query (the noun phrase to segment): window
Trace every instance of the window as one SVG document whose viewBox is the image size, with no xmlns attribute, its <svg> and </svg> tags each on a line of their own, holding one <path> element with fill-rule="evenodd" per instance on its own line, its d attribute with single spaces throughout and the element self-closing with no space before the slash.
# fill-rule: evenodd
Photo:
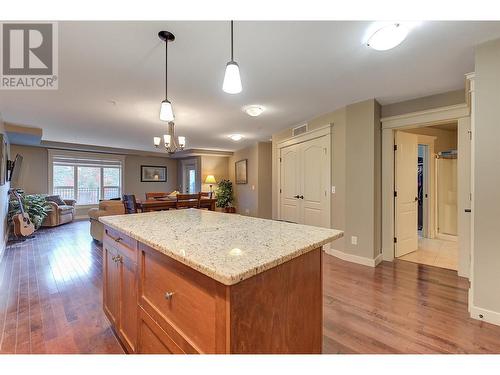
<svg viewBox="0 0 500 375">
<path fill-rule="evenodd" d="M 123 157 L 103 154 L 95 154 L 76 152 L 49 150 L 49 169 L 52 173 L 49 183 L 53 195 L 59 195 L 64 199 L 75 199 L 78 205 L 92 205 L 97 204 L 99 200 L 117 198 L 121 197 L 122 187 L 122 173 Z"/>
</svg>

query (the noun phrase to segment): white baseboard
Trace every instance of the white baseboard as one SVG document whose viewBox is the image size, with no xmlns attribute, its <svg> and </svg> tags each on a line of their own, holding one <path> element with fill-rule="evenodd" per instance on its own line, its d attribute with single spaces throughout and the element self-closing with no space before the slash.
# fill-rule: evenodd
<svg viewBox="0 0 500 375">
<path fill-rule="evenodd" d="M 500 325 L 500 312 L 496 312 L 491 310 L 484 309 L 470 304 L 469 306 L 470 316 L 475 319 L 487 322 L 492 324 L 499 325 Z"/>
<path fill-rule="evenodd" d="M 338 250 L 332 249 L 325 249 L 325 252 L 330 255 L 334 256 L 340 259 L 354 263 L 363 265 L 371 267 L 376 267 L 383 259 L 382 254 L 380 254 L 374 259 L 372 259 L 365 257 L 355 255 L 346 253 Z"/>
</svg>

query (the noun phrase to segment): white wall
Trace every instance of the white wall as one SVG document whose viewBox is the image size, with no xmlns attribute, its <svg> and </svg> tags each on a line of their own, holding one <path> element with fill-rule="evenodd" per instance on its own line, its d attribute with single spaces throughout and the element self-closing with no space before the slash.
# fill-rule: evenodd
<svg viewBox="0 0 500 375">
<path fill-rule="evenodd" d="M 474 169 L 474 205 L 473 209 L 474 221 L 473 252 L 471 311 L 472 316 L 477 317 L 482 313 L 484 320 L 500 324 L 500 189 L 500 152 L 499 148 L 500 130 L 500 39 L 480 45 L 476 48 L 475 61 L 475 117 L 474 122 L 475 130 L 473 136 L 475 154 Z"/>
<path fill-rule="evenodd" d="M 8 236 L 8 231 L 7 218 L 9 197 L 8 196 L 8 191 L 10 187 L 10 183 L 6 182 L 4 185 L 0 186 L 0 227 L 1 225 L 0 234 L 0 262 L 2 261 L 5 248 Z M 4 137 L 8 137 L 6 135 L 4 124 L 2 120 L 1 113 L 0 116 L 0 134 L 3 134 Z M 8 148 L 7 155 L 10 155 Z M 7 146 L 9 148 L 8 143 Z"/>
</svg>

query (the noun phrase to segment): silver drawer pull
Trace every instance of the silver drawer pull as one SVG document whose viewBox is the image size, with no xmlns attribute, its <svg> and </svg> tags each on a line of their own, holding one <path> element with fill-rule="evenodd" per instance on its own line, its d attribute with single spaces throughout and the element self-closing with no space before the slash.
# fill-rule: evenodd
<svg viewBox="0 0 500 375">
<path fill-rule="evenodd" d="M 114 240 L 117 242 L 119 242 L 123 240 L 123 238 L 122 237 L 118 237 Z"/>
<path fill-rule="evenodd" d="M 166 300 L 171 300 L 174 294 L 174 292 L 165 292 L 165 295 L 164 296 Z"/>
</svg>

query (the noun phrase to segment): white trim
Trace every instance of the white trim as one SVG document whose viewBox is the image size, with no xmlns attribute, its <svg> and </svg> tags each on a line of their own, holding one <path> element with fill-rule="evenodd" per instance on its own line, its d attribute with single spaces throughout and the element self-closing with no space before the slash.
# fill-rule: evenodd
<svg viewBox="0 0 500 375">
<path fill-rule="evenodd" d="M 471 299 L 469 297 L 469 310 L 471 318 L 497 325 L 500 325 L 500 313 L 490 310 L 482 308 L 475 306 L 471 303 Z M 482 315 L 482 318 L 479 316 Z"/>
<path fill-rule="evenodd" d="M 325 135 L 330 135 L 333 124 L 328 124 L 323 126 L 306 132 L 299 135 L 288 138 L 277 143 L 276 148 L 278 149 L 289 146 L 295 144 L 300 143 L 321 137 Z"/>
<path fill-rule="evenodd" d="M 430 126 L 431 125 L 456 121 L 460 118 L 470 116 L 470 109 L 467 103 L 463 104 L 448 106 L 410 113 L 402 115 L 387 117 L 381 119 L 382 127 L 382 249 L 383 259 L 391 262 L 394 258 L 394 239 L 395 235 L 394 228 L 394 152 L 394 131 Z"/>
<path fill-rule="evenodd" d="M 332 249 L 326 249 L 325 247 L 324 251 L 328 254 L 337 258 L 350 262 L 366 266 L 372 267 L 376 267 L 380 263 L 381 263 L 383 259 L 382 254 L 380 254 L 374 259 L 346 253 L 338 250 Z"/>
<path fill-rule="evenodd" d="M 389 117 L 381 118 L 382 129 L 401 129 L 405 127 L 411 127 L 411 128 L 428 126 L 430 124 L 436 124 L 449 122 L 464 117 L 468 117 L 470 114 L 470 109 L 467 103 L 459 104 L 410 113 Z"/>
</svg>

